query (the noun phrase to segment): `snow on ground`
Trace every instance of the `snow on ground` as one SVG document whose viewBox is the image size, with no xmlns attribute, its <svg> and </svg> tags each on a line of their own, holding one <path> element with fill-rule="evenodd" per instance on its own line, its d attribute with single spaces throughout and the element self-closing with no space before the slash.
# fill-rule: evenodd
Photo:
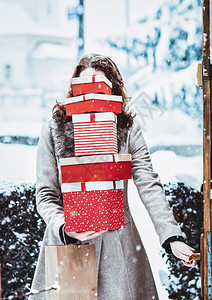
<svg viewBox="0 0 212 300">
<path fill-rule="evenodd" d="M 146 105 L 148 99 L 144 98 L 138 105 L 136 109 L 137 113 L 136 117 L 139 122 L 143 132 L 146 141 L 149 148 L 160 145 L 198 145 L 202 146 L 202 128 L 197 126 L 200 122 L 200 121 L 191 117 L 178 109 L 163 110 L 151 104 Z M 131 108 L 134 109 L 135 106 Z M 199 153 L 200 155 L 203 153 Z"/>
<path fill-rule="evenodd" d="M 203 160 L 202 156 L 198 156 L 188 157 L 176 155 L 173 151 L 157 151 L 151 155 L 153 165 L 155 170 L 159 175 L 162 183 L 175 182 L 184 182 L 188 186 L 200 190 L 201 185 L 203 178 Z"/>
<path fill-rule="evenodd" d="M 22 120 L 16 121 L 18 120 L 10 121 L 0 121 L 0 136 L 23 136 L 35 138 L 39 137 L 40 135 L 42 124 L 42 122 L 40 121 L 34 121 L 34 122 L 24 119 L 26 120 Z"/>
<path fill-rule="evenodd" d="M 18 185 L 22 183 L 35 183 L 36 158 L 36 152 L 37 146 L 29 146 L 13 144 L 14 145 L 4 144 L 0 144 L 0 167 L 1 165 L 0 174 L 0 182 L 6 182 L 10 184 Z"/>
</svg>

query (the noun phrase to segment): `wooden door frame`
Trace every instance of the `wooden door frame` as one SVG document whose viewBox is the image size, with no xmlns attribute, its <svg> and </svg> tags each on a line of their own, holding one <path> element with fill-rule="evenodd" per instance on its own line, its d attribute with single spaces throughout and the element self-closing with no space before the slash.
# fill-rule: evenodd
<svg viewBox="0 0 212 300">
<path fill-rule="evenodd" d="M 203 183 L 204 215 L 204 231 L 202 241 L 201 251 L 202 261 L 201 265 L 202 283 L 202 295 L 205 300 L 212 299 L 211 288 L 211 262 L 211 226 L 212 222 L 211 215 L 211 196 L 212 198 L 211 179 L 212 176 L 211 171 L 211 141 L 212 137 L 211 133 L 211 107 L 212 109 L 211 100 L 211 74 L 210 51 L 210 9 L 212 4 L 212 0 L 203 0 L 202 5 L 203 26 L 202 33 L 202 51 L 203 55 L 202 62 L 202 77 L 203 99 Z"/>
</svg>

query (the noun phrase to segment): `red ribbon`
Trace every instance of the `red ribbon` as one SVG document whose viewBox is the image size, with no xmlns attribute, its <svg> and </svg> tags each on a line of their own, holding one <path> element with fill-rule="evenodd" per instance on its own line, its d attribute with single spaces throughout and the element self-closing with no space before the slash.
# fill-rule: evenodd
<svg viewBox="0 0 212 300">
<path fill-rule="evenodd" d="M 90 122 L 95 122 L 95 113 L 91 113 L 90 116 Z"/>
<path fill-rule="evenodd" d="M 86 191 L 86 187 L 85 182 L 81 182 L 81 189 L 82 191 Z"/>
<path fill-rule="evenodd" d="M 114 180 L 113 183 L 113 189 L 116 189 L 116 185 Z"/>
<path fill-rule="evenodd" d="M 93 75 L 92 78 L 92 83 L 95 83 L 95 76 L 97 75 Z"/>
</svg>

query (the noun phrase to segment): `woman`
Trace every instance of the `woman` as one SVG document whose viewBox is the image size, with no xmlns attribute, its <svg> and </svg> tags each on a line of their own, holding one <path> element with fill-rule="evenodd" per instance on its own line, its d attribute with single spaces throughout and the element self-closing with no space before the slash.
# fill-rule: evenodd
<svg viewBox="0 0 212 300">
<path fill-rule="evenodd" d="M 64 232 L 64 217 L 61 192 L 61 180 L 59 162 L 60 158 L 74 156 L 73 129 L 71 118 L 66 116 L 64 104 L 57 104 L 53 110 L 53 119 L 42 130 L 42 134 L 39 142 L 37 156 L 37 208 L 47 225 L 38 261 L 32 288 L 43 290 L 45 283 L 44 262 L 44 245 L 61 245 L 65 243 L 92 243 L 96 245 L 98 274 L 98 300 L 139 300 L 158 299 L 157 293 L 147 257 L 129 210 L 127 198 L 127 179 L 124 183 L 125 229 L 95 232 Z M 130 114 L 125 111 L 127 99 L 122 78 L 114 62 L 107 57 L 95 54 L 91 54 L 83 57 L 79 62 L 72 77 L 77 77 L 96 74 L 104 74 L 112 83 L 112 94 L 123 96 L 122 114 L 117 115 L 118 145 L 119 153 L 132 153 L 132 174 L 140 196 L 151 218 L 154 225 L 162 246 L 181 260 L 187 266 L 195 266 L 195 261 L 189 261 L 189 256 L 195 251 L 183 242 L 182 232 L 176 222 L 170 209 L 157 174 L 153 171 L 148 151 L 139 126 Z M 72 97 L 71 84 L 67 97 Z M 46 299 L 44 295 L 32 299 Z"/>
</svg>

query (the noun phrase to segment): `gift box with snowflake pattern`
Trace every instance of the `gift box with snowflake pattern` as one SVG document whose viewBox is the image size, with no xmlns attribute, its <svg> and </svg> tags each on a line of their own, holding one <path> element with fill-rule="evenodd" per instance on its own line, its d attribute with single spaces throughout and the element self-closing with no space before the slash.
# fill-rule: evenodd
<svg viewBox="0 0 212 300">
<path fill-rule="evenodd" d="M 125 226 L 124 219 L 123 189 L 123 181 L 102 181 L 100 182 L 97 181 L 93 182 L 85 182 L 83 183 L 79 182 L 62 184 L 63 200 L 64 206 L 65 228 L 65 232 L 73 232 L 111 230 L 122 228 Z"/>
</svg>

